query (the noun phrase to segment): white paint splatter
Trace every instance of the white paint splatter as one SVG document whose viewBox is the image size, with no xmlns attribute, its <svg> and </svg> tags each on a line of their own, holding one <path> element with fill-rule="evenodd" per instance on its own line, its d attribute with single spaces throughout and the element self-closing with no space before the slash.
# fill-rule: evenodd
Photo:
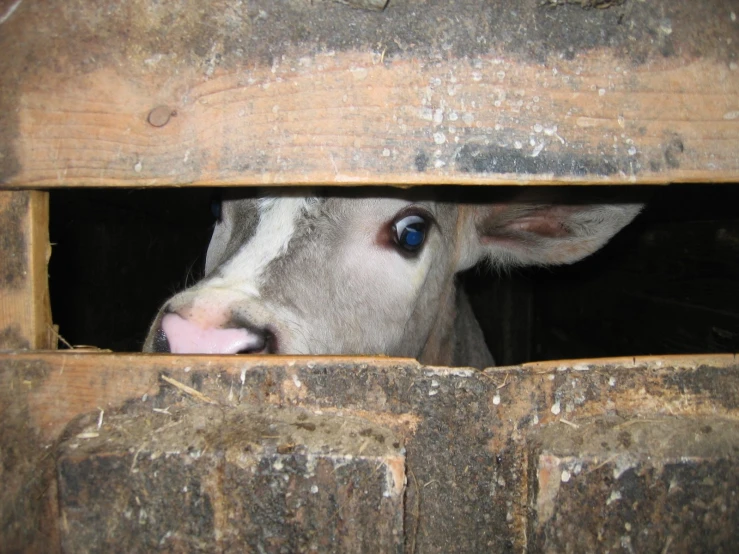
<svg viewBox="0 0 739 554">
<path fill-rule="evenodd" d="M 422 119 L 429 121 L 433 121 L 434 115 L 434 113 L 432 109 L 428 107 L 423 107 L 419 109 L 419 117 Z"/>
<path fill-rule="evenodd" d="M 352 68 L 350 70 L 354 79 L 357 80 L 363 80 L 367 78 L 368 74 L 368 72 L 366 68 Z"/>
</svg>

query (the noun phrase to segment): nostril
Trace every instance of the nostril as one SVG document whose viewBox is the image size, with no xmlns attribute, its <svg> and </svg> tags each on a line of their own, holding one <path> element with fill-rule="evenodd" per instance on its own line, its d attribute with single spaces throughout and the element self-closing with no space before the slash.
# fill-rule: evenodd
<svg viewBox="0 0 739 554">
<path fill-rule="evenodd" d="M 171 351 L 169 342 L 166 334 L 164 330 L 160 323 L 160 325 L 155 334 L 153 341 L 153 351 L 157 353 L 170 353 Z"/>
</svg>

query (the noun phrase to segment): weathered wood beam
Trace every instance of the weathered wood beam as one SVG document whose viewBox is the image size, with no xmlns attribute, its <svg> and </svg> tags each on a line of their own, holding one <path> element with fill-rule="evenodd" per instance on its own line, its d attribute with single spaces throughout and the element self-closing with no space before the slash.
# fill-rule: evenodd
<svg viewBox="0 0 739 554">
<path fill-rule="evenodd" d="M 594 360 L 529 364 L 484 371 L 424 367 L 411 360 L 383 359 L 129 355 L 58 353 L 19 353 L 0 356 L 0 453 L 5 481 L 0 493 L 0 542 L 26 551 L 55 552 L 60 543 L 82 550 L 111 530 L 132 545 L 150 548 L 153 534 L 124 534 L 139 525 L 140 507 L 156 510 L 157 529 L 179 544 L 192 544 L 192 537 L 176 529 L 199 525 L 203 548 L 213 550 L 242 536 L 266 546 L 265 527 L 226 517 L 230 509 L 258 516 L 259 495 L 242 494 L 256 484 L 250 468 L 260 468 L 279 491 L 269 504 L 297 518 L 281 520 L 292 544 L 312 544 L 315 519 L 332 522 L 328 530 L 357 552 L 372 542 L 346 518 L 367 515 L 343 487 L 365 492 L 392 520 L 401 504 L 382 502 L 388 489 L 376 488 L 373 478 L 404 471 L 408 482 L 404 499 L 404 544 L 407 552 L 558 550 L 571 543 L 581 550 L 597 549 L 599 538 L 614 545 L 627 535 L 635 551 L 659 551 L 669 541 L 677 551 L 720 551 L 739 540 L 733 521 L 739 516 L 739 504 L 731 493 L 738 481 L 736 420 L 739 416 L 739 367 L 733 355 Z M 370 429 L 363 438 L 383 436 L 379 443 L 311 441 L 321 422 L 334 430 L 345 416 L 347 429 Z M 361 484 L 349 474 L 310 476 L 302 456 L 312 456 L 325 470 L 343 456 L 354 461 Z M 305 520 L 280 478 L 301 495 L 314 489 L 334 491 L 338 500 L 307 498 Z M 183 503 L 157 501 L 159 497 L 173 499 L 186 483 L 174 489 L 163 473 L 190 479 Z M 397 545 L 390 520 L 385 518 L 376 538 L 386 545 Z M 245 487 L 224 487 L 217 476 L 241 482 Z M 203 520 L 203 501 L 211 504 L 213 518 Z M 57 507 L 70 525 L 57 529 Z M 314 423 L 292 433 L 300 419 Z M 92 487 L 81 475 L 109 488 Z M 571 524 L 587 520 L 587 531 Z M 335 445 L 333 455 L 320 445 Z M 369 459 L 377 473 L 362 465 Z M 120 519 L 127 509 L 132 520 Z"/>
<path fill-rule="evenodd" d="M 84 552 L 98 549 L 130 552 L 175 551 L 221 551 L 359 553 L 401 553 L 403 549 L 403 499 L 405 488 L 405 460 L 402 442 L 391 429 L 359 417 L 295 408 L 242 405 L 234 409 L 195 402 L 186 407 L 172 397 L 174 404 L 152 409 L 148 402 L 139 403 L 137 413 L 110 414 L 98 428 L 97 421 L 78 430 L 60 447 L 58 462 L 63 552 Z"/>
<path fill-rule="evenodd" d="M 729 182 L 739 180 L 739 22 L 727 2 L 679 0 L 589 3 L 494 0 L 391 2 L 383 12 L 352 9 L 341 4 L 259 0 L 248 4 L 229 0 L 207 3 L 184 0 L 159 4 L 138 0 L 124 4 L 98 0 L 91 2 L 20 3 L 2 24 L 0 71 L 0 185 L 5 187 L 317 184 L 489 184 Z"/>
<path fill-rule="evenodd" d="M 48 262 L 51 252 L 48 227 L 49 221 L 49 204 L 48 193 L 36 191 L 0 191 L 0 350 L 27 349 L 48 349 L 56 347 L 55 333 L 52 324 L 47 273 Z"/>
</svg>

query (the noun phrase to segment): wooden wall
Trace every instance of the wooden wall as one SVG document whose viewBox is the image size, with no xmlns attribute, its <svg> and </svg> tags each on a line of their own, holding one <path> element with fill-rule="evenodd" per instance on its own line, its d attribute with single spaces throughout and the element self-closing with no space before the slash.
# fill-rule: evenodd
<svg viewBox="0 0 739 554">
<path fill-rule="evenodd" d="M 734 181 L 739 169 L 739 76 L 737 6 L 729 0 L 640 2 L 489 1 L 393 0 L 383 12 L 359 10 L 335 2 L 294 0 L 214 1 L 177 0 L 166 2 L 60 1 L 7 3 L 0 36 L 0 183 L 6 187 L 318 184 L 664 183 Z"/>
<path fill-rule="evenodd" d="M 135 187 L 217 185 L 463 185 L 731 183 L 739 177 L 739 8 L 733 0 L 520 0 L 390 0 L 384 11 L 369 11 L 326 0 L 113 1 L 109 0 L 1 0 L 0 5 L 0 266 L 0 348 L 51 346 L 46 281 L 45 191 L 57 187 Z M 565 362 L 480 372 L 422 367 L 409 360 L 228 359 L 10 352 L 0 355 L 0 543 L 11 552 L 83 551 L 104 545 L 129 551 L 223 549 L 245 544 L 275 552 L 325 547 L 329 535 L 341 551 L 593 551 L 608 548 L 638 551 L 728 551 L 736 542 L 737 513 L 737 370 L 735 357 Z M 321 424 L 356 431 L 355 441 L 320 444 L 307 436 Z M 368 540 L 365 534 L 372 513 L 386 515 Z M 234 425 L 247 414 L 262 422 L 247 429 Z M 164 433 L 180 423 L 192 434 Z M 160 448 L 164 434 L 183 441 Z M 187 481 L 160 479 L 162 470 Z"/>
</svg>

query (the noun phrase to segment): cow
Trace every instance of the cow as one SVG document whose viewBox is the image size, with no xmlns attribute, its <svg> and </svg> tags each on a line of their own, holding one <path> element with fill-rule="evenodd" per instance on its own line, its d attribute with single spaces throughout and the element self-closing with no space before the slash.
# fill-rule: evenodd
<svg viewBox="0 0 739 554">
<path fill-rule="evenodd" d="M 227 189 L 206 255 L 204 279 L 166 301 L 151 326 L 143 350 L 149 352 L 232 354 L 348 355 L 383 355 L 415 358 L 427 365 L 486 367 L 494 364 L 466 295 L 456 284 L 456 275 L 480 263 L 499 270 L 528 265 L 571 264 L 596 251 L 637 215 L 643 204 L 606 188 L 593 191 L 575 187 L 475 187 L 399 189 L 367 187 L 355 189 Z"/>
</svg>

